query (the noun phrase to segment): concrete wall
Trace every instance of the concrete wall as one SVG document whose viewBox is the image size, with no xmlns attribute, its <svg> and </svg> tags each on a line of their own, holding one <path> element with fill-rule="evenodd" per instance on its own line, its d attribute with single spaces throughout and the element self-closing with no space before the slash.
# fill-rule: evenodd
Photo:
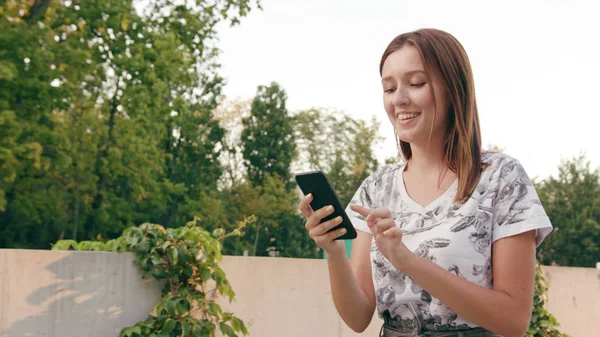
<svg viewBox="0 0 600 337">
<path fill-rule="evenodd" d="M 65 252 L 22 250 L 0 250 L 0 337 L 20 337 L 39 336 L 54 337 L 89 336 L 116 337 L 122 327 L 130 326 L 145 318 L 159 299 L 159 287 L 153 280 L 142 280 L 141 275 L 133 263 L 133 253 L 119 254 L 95 252 Z M 368 330 L 362 334 L 353 333 L 339 318 L 331 301 L 326 260 L 242 257 L 227 257 L 223 261 L 223 266 L 236 293 L 235 303 L 223 305 L 247 323 L 252 337 L 284 336 L 289 337 L 328 337 L 377 336 L 381 322 L 376 316 Z M 600 271 L 595 269 L 552 267 L 545 267 L 546 276 L 551 282 L 549 293 L 549 308 L 562 325 L 562 331 L 574 337 L 594 336 L 594 324 L 600 316 Z"/>
<path fill-rule="evenodd" d="M 111 337 L 118 336 L 121 329 L 144 319 L 161 297 L 157 282 L 151 279 L 143 282 L 138 268 L 133 263 L 135 255 L 97 252 L 67 252 L 24 250 L 0 250 L 0 337 L 81 337 Z"/>
<path fill-rule="evenodd" d="M 548 309 L 558 320 L 561 325 L 561 332 L 567 333 L 574 337 L 593 336 L 600 336 L 600 332 L 597 327 L 600 320 L 600 270 L 589 268 L 557 267 L 544 267 L 545 278 L 550 284 L 548 292 Z"/>
<path fill-rule="evenodd" d="M 249 257 L 236 257 L 230 256 L 223 259 L 223 267 L 236 294 L 235 302 L 230 305 L 223 303 L 224 307 L 229 309 L 249 325 L 250 337 L 273 337 L 277 336 L 294 337 L 325 337 L 378 336 L 382 321 L 376 316 L 367 330 L 361 334 L 354 333 L 339 317 L 332 301 L 326 260 Z"/>
</svg>

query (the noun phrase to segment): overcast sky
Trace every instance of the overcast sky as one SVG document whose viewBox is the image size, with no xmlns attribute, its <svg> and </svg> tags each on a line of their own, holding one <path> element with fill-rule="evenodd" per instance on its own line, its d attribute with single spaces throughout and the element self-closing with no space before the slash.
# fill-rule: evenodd
<svg viewBox="0 0 600 337">
<path fill-rule="evenodd" d="M 485 1 L 317 0 L 264 0 L 263 11 L 253 11 L 234 28 L 220 26 L 219 31 L 222 69 L 221 74 L 228 80 L 224 93 L 231 98 L 253 98 L 257 86 L 276 81 L 288 92 L 288 110 L 296 111 L 316 106 L 337 108 L 356 118 L 369 119 L 375 115 L 381 122 L 381 135 L 387 139 L 376 152 L 381 160 L 396 153 L 392 127 L 384 113 L 378 65 L 382 53 L 389 41 L 402 32 L 428 27 L 446 30 L 457 38 L 465 47 L 473 67 L 484 145 L 496 144 L 521 161 L 532 178 L 556 174 L 559 161 L 585 153 L 595 169 L 600 165 L 600 8 L 596 1 L 504 1 L 493 4 Z"/>
</svg>

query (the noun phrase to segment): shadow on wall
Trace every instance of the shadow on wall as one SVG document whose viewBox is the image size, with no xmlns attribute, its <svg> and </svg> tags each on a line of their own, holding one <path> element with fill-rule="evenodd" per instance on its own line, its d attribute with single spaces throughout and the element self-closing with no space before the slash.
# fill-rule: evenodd
<svg viewBox="0 0 600 337">
<path fill-rule="evenodd" d="M 0 337 L 29 337 L 34 336 L 57 337 L 73 337 L 86 336 L 95 337 L 118 336 L 122 328 L 133 325 L 146 318 L 160 298 L 160 287 L 154 279 L 143 280 L 138 267 L 134 265 L 134 255 L 130 253 L 54 252 L 50 254 L 38 254 L 34 251 L 18 250 L 0 250 L 0 291 Z M 47 271 L 40 274 L 40 269 Z"/>
</svg>

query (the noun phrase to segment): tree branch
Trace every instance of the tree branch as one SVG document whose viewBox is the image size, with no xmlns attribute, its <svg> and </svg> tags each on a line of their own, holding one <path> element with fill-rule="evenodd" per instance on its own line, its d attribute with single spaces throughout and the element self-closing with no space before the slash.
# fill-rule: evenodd
<svg viewBox="0 0 600 337">
<path fill-rule="evenodd" d="M 29 14 L 26 19 L 27 25 L 28 29 L 34 21 L 39 17 L 44 15 L 50 3 L 50 0 L 35 0 L 33 5 L 32 6 L 29 11 Z"/>
</svg>

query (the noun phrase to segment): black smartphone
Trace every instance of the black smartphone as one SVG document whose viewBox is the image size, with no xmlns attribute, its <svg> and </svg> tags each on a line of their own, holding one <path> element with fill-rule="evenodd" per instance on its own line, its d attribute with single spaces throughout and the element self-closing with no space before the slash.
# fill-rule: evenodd
<svg viewBox="0 0 600 337">
<path fill-rule="evenodd" d="M 326 206 L 331 205 L 334 207 L 334 212 L 321 220 L 321 223 L 334 218 L 338 216 L 342 216 L 342 222 L 328 232 L 344 227 L 348 232 L 334 240 L 343 240 L 354 239 L 357 237 L 357 233 L 349 218 L 341 204 L 332 186 L 322 171 L 316 170 L 318 171 L 313 171 L 296 174 L 295 177 L 297 183 L 304 195 L 311 194 L 313 195 L 313 199 L 310 204 L 313 210 L 317 210 Z"/>
</svg>

